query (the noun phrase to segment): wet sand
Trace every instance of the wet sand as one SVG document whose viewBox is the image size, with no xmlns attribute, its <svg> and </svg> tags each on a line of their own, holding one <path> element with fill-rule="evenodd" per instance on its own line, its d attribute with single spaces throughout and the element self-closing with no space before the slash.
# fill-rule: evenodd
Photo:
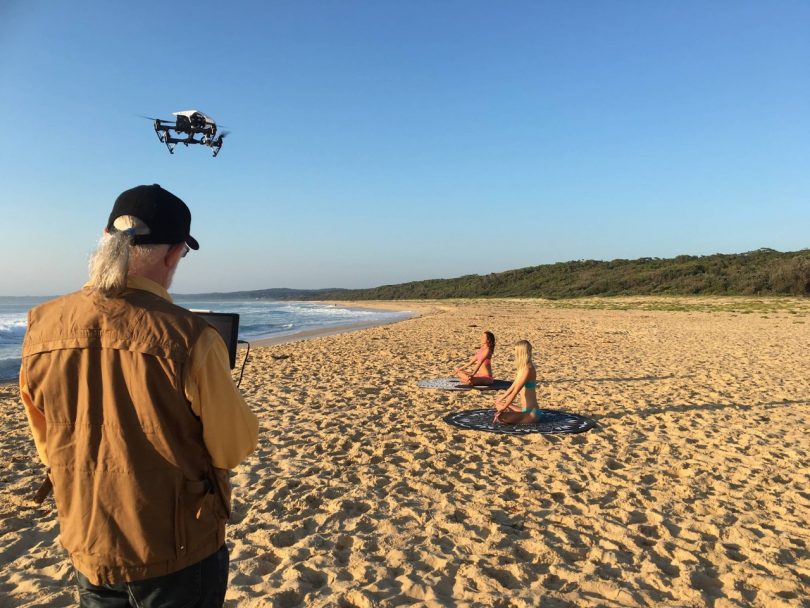
<svg viewBox="0 0 810 608">
<path fill-rule="evenodd" d="M 421 310 L 422 316 L 397 323 L 252 350 L 241 388 L 262 422 L 259 448 L 234 472 L 235 502 L 228 538 L 231 549 L 231 581 L 226 604 L 230 606 L 680 606 L 807 606 L 810 593 L 810 373 L 810 302 L 803 300 L 688 299 L 668 300 L 635 298 L 552 303 L 528 300 L 389 304 L 397 309 Z M 70 564 L 59 544 L 52 499 L 39 509 L 29 499 L 41 473 L 15 385 L 0 385 L 2 488 L 0 514 L 0 604 L 4 606 L 62 606 L 75 604 Z M 534 343 L 541 404 L 593 417 L 598 427 L 577 436 L 508 436 L 462 431 L 442 422 L 448 412 L 491 406 L 492 394 L 442 392 L 416 388 L 418 379 L 446 376 L 474 352 L 483 329 L 493 330 L 498 340 L 493 364 L 496 377 L 509 379 L 513 373 L 511 342 L 524 337 Z"/>
</svg>

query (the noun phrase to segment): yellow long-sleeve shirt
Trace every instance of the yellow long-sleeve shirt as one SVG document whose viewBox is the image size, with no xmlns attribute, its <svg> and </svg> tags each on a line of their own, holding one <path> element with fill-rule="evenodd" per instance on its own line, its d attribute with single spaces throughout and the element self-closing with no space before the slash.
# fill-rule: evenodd
<svg viewBox="0 0 810 608">
<path fill-rule="evenodd" d="M 185 395 L 194 413 L 202 422 L 204 443 L 211 457 L 213 466 L 222 469 L 232 469 L 256 448 L 258 436 L 258 419 L 248 407 L 232 380 L 229 370 L 229 359 L 227 349 L 221 337 L 214 328 L 208 327 L 200 336 L 190 353 L 190 363 L 185 373 Z M 20 371 L 20 386 L 21 396 L 40 458 L 45 465 L 49 465 L 46 447 L 46 420 L 43 412 L 35 406 L 29 392 L 24 367 Z M 144 277 L 130 276 L 127 282 L 128 288 L 148 291 L 171 302 L 171 297 L 162 286 Z"/>
</svg>

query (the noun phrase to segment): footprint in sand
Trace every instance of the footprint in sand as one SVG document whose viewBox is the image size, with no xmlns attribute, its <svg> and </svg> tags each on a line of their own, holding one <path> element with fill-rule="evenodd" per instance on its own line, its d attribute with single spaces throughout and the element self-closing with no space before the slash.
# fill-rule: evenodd
<svg viewBox="0 0 810 608">
<path fill-rule="evenodd" d="M 341 505 L 341 510 L 350 517 L 357 517 L 369 511 L 371 507 L 369 504 L 362 502 L 349 500 L 345 500 Z"/>
<path fill-rule="evenodd" d="M 327 575 L 323 572 L 312 569 L 302 565 L 296 566 L 296 568 L 301 576 L 301 580 L 312 589 L 316 590 L 321 588 L 327 584 L 328 579 Z"/>
<path fill-rule="evenodd" d="M 284 548 L 289 547 L 295 544 L 298 541 L 294 532 L 289 530 L 276 533 L 276 534 L 271 537 L 271 541 L 274 546 L 278 548 Z"/>
<path fill-rule="evenodd" d="M 543 587 L 550 590 L 555 591 L 562 591 L 564 587 L 568 584 L 568 581 L 554 574 L 549 574 L 542 582 Z"/>
<path fill-rule="evenodd" d="M 323 496 L 328 500 L 336 499 L 344 495 L 345 491 L 344 489 L 336 487 L 331 487 L 323 490 Z"/>
<path fill-rule="evenodd" d="M 301 605 L 304 599 L 303 594 L 297 591 L 291 590 L 287 590 L 267 599 L 272 599 L 271 605 L 278 608 L 295 608 Z"/>
<path fill-rule="evenodd" d="M 497 569 L 485 566 L 481 566 L 481 571 L 484 575 L 494 580 L 502 587 L 509 590 L 517 590 L 522 588 L 522 585 L 514 575 L 504 569 Z"/>
<path fill-rule="evenodd" d="M 595 572 L 597 576 L 603 579 L 610 580 L 620 580 L 622 575 L 622 570 L 619 568 L 610 564 L 601 563 L 596 569 Z"/>
<path fill-rule="evenodd" d="M 640 548 L 647 548 L 655 546 L 656 542 L 656 539 L 651 538 L 644 536 L 630 536 L 631 540 Z"/>
<path fill-rule="evenodd" d="M 646 525 L 639 525 L 639 531 L 645 536 L 652 539 L 660 539 L 660 532 L 656 526 Z"/>
<path fill-rule="evenodd" d="M 644 485 L 653 485 L 655 484 L 657 479 L 655 475 L 653 474 L 645 474 L 647 475 L 643 475 L 640 479 L 640 482 Z"/>
<path fill-rule="evenodd" d="M 365 596 L 363 591 L 352 591 L 347 595 L 339 598 L 337 604 L 337 608 L 372 608 L 378 605 L 375 600 Z"/>
<path fill-rule="evenodd" d="M 281 562 L 281 559 L 274 553 L 268 552 L 254 558 L 250 561 L 256 566 L 247 570 L 248 575 L 263 577 L 275 571 L 278 566 Z"/>
<path fill-rule="evenodd" d="M 657 554 L 655 552 L 651 552 L 651 559 L 658 569 L 667 576 L 672 578 L 676 578 L 680 576 L 680 568 L 667 558 Z"/>
<path fill-rule="evenodd" d="M 336 561 L 340 564 L 344 565 L 348 563 L 351 555 L 352 548 L 354 544 L 354 539 L 350 536 L 342 535 L 338 537 L 335 543 L 333 553 Z"/>
<path fill-rule="evenodd" d="M 322 498 L 315 493 L 310 493 L 304 497 L 304 502 L 311 508 L 316 509 L 320 507 L 322 503 Z"/>
<path fill-rule="evenodd" d="M 629 513 L 627 519 L 626 523 L 629 525 L 634 524 L 646 523 L 648 521 L 646 515 L 643 511 L 635 510 Z"/>
<path fill-rule="evenodd" d="M 715 573 L 711 571 L 696 571 L 691 574 L 690 581 L 691 586 L 709 596 L 717 596 L 722 595 L 721 590 L 724 584 L 717 578 Z"/>
</svg>

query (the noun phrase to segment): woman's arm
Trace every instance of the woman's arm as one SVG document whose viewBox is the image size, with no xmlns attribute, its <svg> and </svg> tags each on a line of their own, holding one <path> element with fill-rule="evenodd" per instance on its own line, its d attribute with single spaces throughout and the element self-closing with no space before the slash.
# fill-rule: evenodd
<svg viewBox="0 0 810 608">
<path fill-rule="evenodd" d="M 490 358 L 492 353 L 491 349 L 488 347 L 481 357 L 479 358 L 477 354 L 473 357 L 473 361 L 478 363 L 474 370 L 471 372 L 471 376 L 475 376 L 476 374 L 483 364 L 485 360 Z"/>
<path fill-rule="evenodd" d="M 527 367 L 516 374 L 515 379 L 505 394 L 500 398 L 495 401 L 498 402 L 504 402 L 508 405 L 516 398 L 520 391 L 524 386 L 528 378 L 529 372 Z"/>
<path fill-rule="evenodd" d="M 515 391 L 515 395 L 523 389 L 525 384 L 528 379 L 529 373 L 529 367 L 527 366 L 517 373 L 515 380 L 512 385 Z"/>
<path fill-rule="evenodd" d="M 504 409 L 508 407 L 514 400 L 517 393 L 513 392 L 514 382 L 507 391 L 501 396 L 496 399 L 496 409 Z"/>
<path fill-rule="evenodd" d="M 473 355 L 468 362 L 461 366 L 455 369 L 459 370 L 463 370 L 469 367 L 474 364 L 477 360 L 477 356 Z"/>
<path fill-rule="evenodd" d="M 514 381 L 505 394 L 498 398 L 496 398 L 495 405 L 495 414 L 492 422 L 500 422 L 499 416 L 510 407 L 517 393 L 514 391 L 515 383 Z"/>
<path fill-rule="evenodd" d="M 529 373 L 528 367 L 517 373 L 515 379 L 503 397 L 496 399 L 496 411 L 493 422 L 500 422 L 500 416 L 512 403 L 526 383 Z"/>
</svg>

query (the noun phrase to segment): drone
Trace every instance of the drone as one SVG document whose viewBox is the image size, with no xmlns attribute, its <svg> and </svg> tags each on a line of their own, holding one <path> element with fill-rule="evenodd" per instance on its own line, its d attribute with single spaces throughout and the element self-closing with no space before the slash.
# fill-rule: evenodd
<svg viewBox="0 0 810 608">
<path fill-rule="evenodd" d="M 170 153 L 173 154 L 175 146 L 180 143 L 186 146 L 190 144 L 201 144 L 211 148 L 215 158 L 218 154 L 228 131 L 218 132 L 216 123 L 212 118 L 195 109 L 171 113 L 177 118 L 173 121 L 143 116 L 153 121 L 154 129 L 160 141 L 166 145 Z M 199 134 L 201 138 L 194 138 Z M 175 135 L 170 134 L 173 130 Z"/>
</svg>

